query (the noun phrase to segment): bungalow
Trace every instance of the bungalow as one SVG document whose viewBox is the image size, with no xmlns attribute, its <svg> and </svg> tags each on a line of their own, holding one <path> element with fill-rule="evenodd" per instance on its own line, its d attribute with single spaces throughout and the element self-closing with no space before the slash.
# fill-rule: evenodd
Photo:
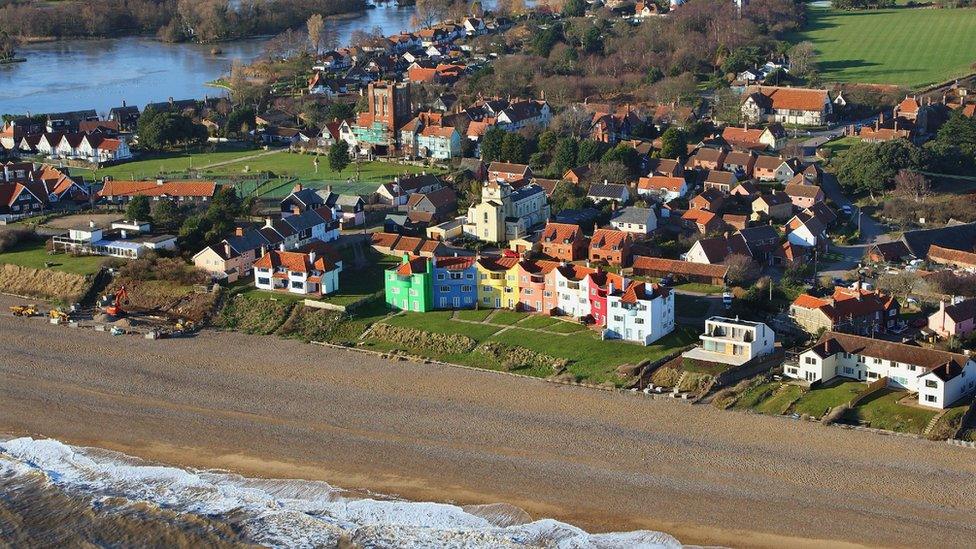
<svg viewBox="0 0 976 549">
<path fill-rule="evenodd" d="M 828 242 L 828 238 L 826 228 L 816 217 L 811 217 L 804 215 L 795 215 L 787 224 L 787 241 L 794 245 L 818 248 L 825 250 Z"/>
<path fill-rule="evenodd" d="M 527 182 L 532 178 L 532 173 L 531 169 L 528 165 L 512 163 L 496 162 L 489 163 L 488 172 L 488 181 L 504 181 L 510 183 L 514 183 L 522 181 Z"/>
<path fill-rule="evenodd" d="M 820 329 L 833 330 L 842 330 L 846 332 L 868 335 L 885 332 L 896 327 L 900 306 L 896 298 L 881 293 L 859 289 L 851 289 L 836 287 L 831 297 L 819 298 L 804 294 L 799 296 L 790 306 L 789 315 L 797 325 L 809 333 L 817 333 Z"/>
<path fill-rule="evenodd" d="M 53 237 L 51 242 L 54 250 L 77 255 L 99 255 L 130 259 L 141 257 L 149 252 L 176 251 L 176 236 L 167 234 L 149 235 L 149 223 L 121 221 L 112 223 L 109 228 L 99 227 L 92 221 L 88 224 L 69 228 L 68 234 Z"/>
<path fill-rule="evenodd" d="M 625 288 L 615 288 L 607 295 L 607 327 L 603 332 L 604 339 L 620 339 L 639 342 L 645 345 L 649 345 L 673 331 L 675 326 L 674 292 L 660 285 L 641 282 L 632 282 Z"/>
<path fill-rule="evenodd" d="M 976 329 L 976 299 L 972 298 L 954 302 L 947 306 L 944 301 L 940 301 L 939 310 L 928 317 L 928 328 L 940 337 L 945 339 L 966 337 Z"/>
<path fill-rule="evenodd" d="M 626 185 L 605 183 L 601 184 L 595 183 L 590 186 L 587 197 L 593 200 L 594 203 L 598 205 L 604 202 L 608 202 L 612 203 L 616 206 L 621 206 L 625 204 L 629 201 L 630 197 L 628 189 Z"/>
<path fill-rule="evenodd" d="M 342 261 L 339 256 L 329 245 L 318 242 L 296 251 L 285 251 L 271 250 L 253 263 L 255 287 L 262 290 L 283 292 L 296 294 L 320 296 L 336 292 L 339 288 L 339 275 L 342 270 Z"/>
<path fill-rule="evenodd" d="M 642 177 L 638 179 L 637 194 L 650 197 L 665 203 L 685 196 L 689 189 L 687 182 L 684 177 L 661 176 L 656 175 L 648 177 Z"/>
<path fill-rule="evenodd" d="M 611 265 L 624 267 L 630 264 L 631 247 L 633 240 L 633 235 L 628 232 L 611 229 L 597 229 L 593 234 L 590 240 L 588 257 L 590 261 L 604 261 Z"/>
<path fill-rule="evenodd" d="M 539 241 L 541 245 L 543 254 L 554 259 L 564 261 L 575 261 L 586 257 L 587 243 L 581 228 L 577 225 L 553 222 L 549 222 L 542 231 Z"/>
<path fill-rule="evenodd" d="M 610 225 L 615 229 L 644 236 L 652 234 L 657 228 L 657 216 L 654 210 L 650 208 L 643 208 L 631 206 L 617 211 L 610 221 Z"/>
<path fill-rule="evenodd" d="M 684 164 L 678 160 L 672 159 L 659 159 L 651 158 L 648 163 L 649 167 L 648 175 L 657 175 L 675 177 L 681 177 L 684 173 Z"/>
<path fill-rule="evenodd" d="M 762 194 L 752 202 L 752 210 L 754 214 L 777 220 L 784 221 L 788 219 L 792 213 L 792 203 L 789 196 L 785 193 L 780 191 L 774 191 L 767 194 Z"/>
<path fill-rule="evenodd" d="M 381 184 L 374 193 L 379 203 L 397 206 L 406 205 L 410 195 L 417 193 L 424 193 L 436 190 L 445 185 L 440 178 L 432 174 L 423 173 L 414 175 L 395 177 L 392 182 Z"/>
<path fill-rule="evenodd" d="M 433 304 L 435 308 L 446 309 L 477 308 L 477 275 L 476 258 L 472 256 L 461 257 L 454 256 L 452 257 L 435 257 L 432 262 L 433 272 L 432 290 L 433 294 Z"/>
<path fill-rule="evenodd" d="M 818 186 L 813 185 L 787 184 L 784 193 L 788 195 L 793 205 L 794 206 L 801 209 L 810 207 L 825 200 L 825 195 L 822 189 Z"/>
<path fill-rule="evenodd" d="M 976 364 L 966 355 L 841 333 L 827 332 L 811 347 L 799 355 L 796 361 L 785 363 L 784 372 L 786 376 L 811 382 L 826 382 L 838 376 L 872 383 L 883 379 L 886 387 L 917 392 L 919 405 L 939 409 L 945 409 L 976 389 Z"/>
<path fill-rule="evenodd" d="M 722 137 L 730 145 L 737 148 L 749 150 L 759 150 L 768 149 L 777 150 L 785 146 L 788 136 L 782 125 L 774 122 L 765 128 L 750 128 L 747 123 L 743 128 L 730 126 L 723 128 Z"/>
<path fill-rule="evenodd" d="M 134 196 L 146 196 L 156 200 L 168 198 L 182 202 L 205 202 L 211 200 L 219 187 L 212 181 L 182 180 L 167 180 L 160 178 L 155 180 L 134 181 L 110 180 L 105 181 L 101 190 L 97 193 L 97 197 L 111 203 L 121 204 L 127 202 Z"/>
<path fill-rule="evenodd" d="M 672 277 L 679 280 L 698 283 L 717 285 L 725 285 L 729 267 L 721 264 L 707 264 L 645 256 L 634 256 L 633 261 L 633 271 L 634 275 L 659 278 Z"/>
<path fill-rule="evenodd" d="M 751 257 L 751 254 L 744 240 L 738 237 L 723 237 L 702 238 L 696 241 L 685 255 L 686 261 L 690 263 L 713 265 L 717 265 L 723 263 L 729 255 L 737 254 Z"/>
<path fill-rule="evenodd" d="M 716 170 L 709 170 L 706 175 L 703 185 L 704 189 L 715 189 L 724 194 L 729 194 L 732 189 L 736 187 L 738 183 L 738 179 L 736 175 L 730 171 Z"/>
</svg>

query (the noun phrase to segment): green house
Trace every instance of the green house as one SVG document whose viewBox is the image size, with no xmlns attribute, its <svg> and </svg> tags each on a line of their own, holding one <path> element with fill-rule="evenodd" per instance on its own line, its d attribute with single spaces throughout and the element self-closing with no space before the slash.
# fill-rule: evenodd
<svg viewBox="0 0 976 549">
<path fill-rule="evenodd" d="M 412 259 L 405 253 L 400 265 L 385 272 L 385 301 L 393 309 L 405 310 L 417 312 L 426 312 L 432 310 L 432 271 L 429 259 L 420 257 Z"/>
</svg>

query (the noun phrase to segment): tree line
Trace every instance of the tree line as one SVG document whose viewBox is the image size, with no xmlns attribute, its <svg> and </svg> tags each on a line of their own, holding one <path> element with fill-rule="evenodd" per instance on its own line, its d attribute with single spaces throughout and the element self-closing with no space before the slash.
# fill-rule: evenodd
<svg viewBox="0 0 976 549">
<path fill-rule="evenodd" d="M 161 40 L 175 42 L 183 41 L 212 42 L 261 34 L 277 33 L 284 29 L 303 26 L 310 15 L 317 13 L 326 16 L 364 10 L 365 0 L 244 0 L 232 3 L 228 0 L 82 0 L 55 3 L 32 0 L 0 0 L 0 33 L 22 38 L 39 38 L 111 37 L 130 34 L 155 33 Z"/>
</svg>

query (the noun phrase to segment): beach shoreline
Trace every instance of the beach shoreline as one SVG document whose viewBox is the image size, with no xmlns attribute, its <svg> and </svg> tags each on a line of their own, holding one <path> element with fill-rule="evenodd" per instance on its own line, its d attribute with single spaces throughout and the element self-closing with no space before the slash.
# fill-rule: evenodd
<svg viewBox="0 0 976 549">
<path fill-rule="evenodd" d="M 270 337 L 205 331 L 192 338 L 154 341 L 52 326 L 41 320 L 1 316 L 0 339 L 8 358 L 0 366 L 0 431 L 16 436 L 52 437 L 69 444 L 100 447 L 175 466 L 227 470 L 254 477 L 324 480 L 346 490 L 372 492 L 411 500 L 468 504 L 509 503 L 525 510 L 534 518 L 554 518 L 593 532 L 659 530 L 688 543 L 752 547 L 876 546 L 913 545 L 965 546 L 976 533 L 976 495 L 966 489 L 976 472 L 972 451 L 938 443 L 824 427 L 820 425 L 644 398 L 640 395 L 593 390 L 440 365 L 396 361 Z"/>
</svg>

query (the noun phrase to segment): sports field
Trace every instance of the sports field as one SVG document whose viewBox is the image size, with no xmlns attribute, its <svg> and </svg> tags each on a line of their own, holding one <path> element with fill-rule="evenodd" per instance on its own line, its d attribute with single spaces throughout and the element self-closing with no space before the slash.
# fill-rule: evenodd
<svg viewBox="0 0 976 549">
<path fill-rule="evenodd" d="M 807 29 L 791 37 L 792 41 L 811 40 L 818 50 L 820 70 L 827 81 L 835 81 L 901 85 L 916 88 L 968 74 L 976 58 L 976 9 L 936 9 L 902 8 L 850 12 L 817 7 L 809 9 Z"/>
</svg>

